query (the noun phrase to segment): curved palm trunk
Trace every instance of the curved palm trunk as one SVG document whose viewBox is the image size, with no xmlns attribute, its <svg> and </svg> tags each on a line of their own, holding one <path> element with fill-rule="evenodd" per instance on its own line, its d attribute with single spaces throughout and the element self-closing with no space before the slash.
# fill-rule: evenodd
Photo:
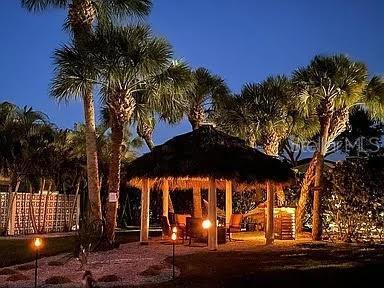
<svg viewBox="0 0 384 288">
<path fill-rule="evenodd" d="M 318 158 L 318 154 L 319 153 L 315 152 L 310 162 L 309 167 L 308 167 L 303 180 L 300 191 L 300 195 L 297 206 L 296 213 L 296 233 L 302 233 L 303 231 L 304 221 L 309 195 L 311 185 L 312 186 L 315 175 L 315 171 L 317 163 Z"/>
<path fill-rule="evenodd" d="M 106 235 L 109 243 L 112 244 L 115 239 L 115 233 L 118 203 L 118 198 L 120 187 L 120 178 L 121 156 L 121 150 L 123 138 L 123 126 L 117 123 L 113 119 L 113 123 L 111 129 L 112 132 L 111 137 L 112 142 L 110 163 L 109 168 L 108 188 L 109 194 L 110 199 L 107 205 L 106 220 Z M 113 197 L 115 201 L 111 201 L 111 196 Z M 115 194 L 115 197 L 111 195 L 111 194 Z"/>
<path fill-rule="evenodd" d="M 96 129 L 95 120 L 94 104 L 92 91 L 90 86 L 89 92 L 83 97 L 85 118 L 86 136 L 87 176 L 88 189 L 89 205 L 89 219 L 91 222 L 103 219 L 102 218 L 101 205 L 99 182 L 98 159 L 97 152 Z"/>
<path fill-rule="evenodd" d="M 320 134 L 320 144 L 318 148 L 318 158 L 316 164 L 314 184 L 313 206 L 312 219 L 312 239 L 316 241 L 321 239 L 322 230 L 321 211 L 321 196 L 323 188 L 322 186 L 323 182 L 323 178 L 324 158 L 327 151 L 329 138 L 329 134 L 331 123 L 331 117 L 324 113 L 326 115 L 320 118 L 320 127 L 321 125 Z"/>
<path fill-rule="evenodd" d="M 145 142 L 150 151 L 152 151 L 154 147 L 155 146 L 152 138 L 153 132 L 153 128 L 152 126 L 145 123 L 138 123 L 137 128 L 137 133 Z"/>
</svg>

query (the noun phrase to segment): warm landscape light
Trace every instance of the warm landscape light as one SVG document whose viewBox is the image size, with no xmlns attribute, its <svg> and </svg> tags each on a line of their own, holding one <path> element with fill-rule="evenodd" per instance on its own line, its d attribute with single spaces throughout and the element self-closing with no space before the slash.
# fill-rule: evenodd
<svg viewBox="0 0 384 288">
<path fill-rule="evenodd" d="M 211 226 L 211 221 L 208 219 L 207 219 L 203 221 L 202 225 L 203 229 L 209 229 Z"/>
<path fill-rule="evenodd" d="M 175 225 L 172 229 L 173 234 L 174 233 L 177 233 L 177 227 Z"/>
<path fill-rule="evenodd" d="M 178 240 L 177 239 L 177 235 L 174 231 L 171 236 L 171 239 L 174 241 Z"/>
<path fill-rule="evenodd" d="M 33 243 L 34 243 L 35 248 L 37 248 L 37 249 L 41 247 L 42 243 L 42 239 L 40 238 L 35 238 Z"/>
</svg>

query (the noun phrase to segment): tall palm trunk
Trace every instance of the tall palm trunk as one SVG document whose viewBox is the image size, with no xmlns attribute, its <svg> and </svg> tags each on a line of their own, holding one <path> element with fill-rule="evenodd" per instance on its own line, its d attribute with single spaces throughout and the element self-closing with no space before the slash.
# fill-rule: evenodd
<svg viewBox="0 0 384 288">
<path fill-rule="evenodd" d="M 318 154 L 319 153 L 315 152 L 306 171 L 301 187 L 300 191 L 300 195 L 297 206 L 296 213 L 296 233 L 301 233 L 303 232 L 304 220 L 309 196 L 310 188 L 312 185 L 314 180 L 316 167 L 318 158 Z"/>
<path fill-rule="evenodd" d="M 87 181 L 88 185 L 89 209 L 89 218 L 91 222 L 102 219 L 100 190 L 99 185 L 99 178 L 98 163 L 95 120 L 94 103 L 91 90 L 83 96 L 84 106 L 85 119 L 86 133 L 86 143 L 87 165 Z"/>
<path fill-rule="evenodd" d="M 153 141 L 153 136 L 152 138 L 154 126 L 153 125 L 149 125 L 145 123 L 141 122 L 139 122 L 137 126 L 137 133 L 145 142 L 147 146 L 150 151 L 153 151 L 155 145 Z M 171 198 L 169 194 L 168 200 L 169 204 L 169 212 L 170 210 L 173 214 L 174 212 L 173 203 Z M 200 208 L 201 212 L 199 213 L 202 213 L 201 206 L 200 204 Z M 200 200 L 201 198 L 201 193 L 200 195 Z"/>
<path fill-rule="evenodd" d="M 321 239 L 322 230 L 321 211 L 321 196 L 323 188 L 322 186 L 323 182 L 323 178 L 324 158 L 327 151 L 328 145 L 329 132 L 331 124 L 331 120 L 332 110 L 324 110 L 327 112 L 321 114 L 320 119 L 320 141 L 318 149 L 318 158 L 316 164 L 314 184 L 313 206 L 312 219 L 312 239 L 316 241 Z"/>
<path fill-rule="evenodd" d="M 279 149 L 279 143 L 277 135 L 275 133 L 271 133 L 269 138 L 266 142 L 263 148 L 266 154 L 273 157 L 278 157 Z M 275 192 L 279 206 L 283 206 L 285 204 L 286 200 L 284 191 L 282 185 L 275 185 L 274 190 L 275 188 Z"/>
<path fill-rule="evenodd" d="M 115 233 L 114 233 L 116 226 L 118 202 L 118 197 L 120 189 L 120 177 L 121 155 L 121 150 L 123 138 L 123 126 L 112 119 L 111 132 L 112 130 L 111 139 L 112 143 L 109 169 L 109 173 L 108 186 L 109 195 L 111 198 L 111 194 L 115 194 L 116 201 L 109 201 L 107 205 L 107 211 L 106 215 L 107 227 L 106 235 L 108 240 L 110 244 L 114 242 L 115 238 Z"/>
<path fill-rule="evenodd" d="M 188 118 L 193 130 L 195 130 L 199 128 L 205 119 L 205 114 L 203 108 L 199 106 L 197 106 L 190 110 L 188 117 Z M 201 192 L 201 188 L 197 186 L 195 187 L 194 185 L 192 193 L 193 201 L 193 213 L 192 213 L 195 218 L 202 218 L 202 207 L 201 203 L 202 199 Z"/>
<path fill-rule="evenodd" d="M 102 218 L 99 179 L 98 163 L 96 139 L 95 118 L 94 103 L 92 90 L 94 86 L 90 83 L 85 92 L 82 96 L 83 100 L 85 120 L 86 134 L 87 173 L 88 192 L 89 202 L 89 206 L 88 217 L 91 222 L 103 219 Z M 82 49 L 87 42 L 92 32 L 92 24 L 96 17 L 96 13 L 91 0 L 73 0 L 68 12 L 70 23 L 74 36 L 75 42 L 79 49 Z"/>
<path fill-rule="evenodd" d="M 199 185 L 195 184 L 193 186 L 193 214 L 192 212 L 193 217 L 197 218 L 201 218 L 203 217 L 202 212 L 201 189 Z"/>
</svg>

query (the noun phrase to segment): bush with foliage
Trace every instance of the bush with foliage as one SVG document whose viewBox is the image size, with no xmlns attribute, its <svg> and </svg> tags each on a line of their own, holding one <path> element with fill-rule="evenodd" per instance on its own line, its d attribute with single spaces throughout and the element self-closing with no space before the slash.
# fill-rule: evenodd
<svg viewBox="0 0 384 288">
<path fill-rule="evenodd" d="M 324 228 L 330 235 L 338 240 L 350 242 L 373 241 L 380 241 L 383 239 L 384 219 L 384 169 L 375 165 L 376 161 L 374 159 L 354 158 L 337 163 L 335 167 L 331 172 L 327 173 L 325 182 L 326 190 L 324 197 L 323 216 Z"/>
</svg>

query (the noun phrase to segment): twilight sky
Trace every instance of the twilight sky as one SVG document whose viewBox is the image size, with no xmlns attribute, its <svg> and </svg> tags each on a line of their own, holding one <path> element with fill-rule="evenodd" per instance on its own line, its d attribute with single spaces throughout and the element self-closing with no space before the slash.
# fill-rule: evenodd
<svg viewBox="0 0 384 288">
<path fill-rule="evenodd" d="M 245 82 L 257 82 L 272 74 L 289 73 L 299 66 L 306 65 L 315 54 L 345 53 L 366 63 L 372 74 L 384 74 L 384 0 L 257 0 L 155 0 L 152 13 L 148 20 L 157 34 L 164 36 L 172 43 L 176 56 L 185 60 L 193 67 L 204 66 L 225 79 L 233 91 L 237 92 Z M 74 122 L 83 121 L 82 108 L 81 103 L 59 104 L 48 96 L 48 87 L 52 74 L 52 63 L 51 56 L 54 49 L 67 41 L 67 36 L 62 27 L 66 11 L 50 10 L 34 14 L 22 9 L 18 0 L 3 0 L 0 7 L 0 101 L 9 101 L 22 106 L 27 105 L 47 113 L 51 120 L 60 127 L 72 127 Z M 179 125 L 171 127 L 163 124 L 158 125 L 155 131 L 155 143 L 159 144 L 173 136 L 191 129 L 185 121 Z"/>
</svg>

